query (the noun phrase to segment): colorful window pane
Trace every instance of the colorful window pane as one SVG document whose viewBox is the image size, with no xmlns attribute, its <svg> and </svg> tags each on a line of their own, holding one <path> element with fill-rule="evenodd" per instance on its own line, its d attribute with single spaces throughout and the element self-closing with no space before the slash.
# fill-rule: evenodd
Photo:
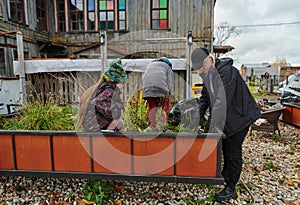
<svg viewBox="0 0 300 205">
<path fill-rule="evenodd" d="M 88 0 L 88 10 L 90 11 L 94 11 L 95 9 L 95 4 L 94 0 Z"/>
<path fill-rule="evenodd" d="M 108 0 L 107 3 L 107 10 L 114 10 L 114 5 L 113 0 Z"/>
<path fill-rule="evenodd" d="M 99 2 L 100 12 L 99 14 L 100 30 L 114 30 L 115 28 L 115 15 L 114 0 L 100 0 Z"/>
<path fill-rule="evenodd" d="M 125 0 L 119 0 L 119 9 L 121 10 L 125 10 Z"/>
<path fill-rule="evenodd" d="M 102 10 L 106 10 L 106 0 L 100 0 L 99 5 L 100 6 L 99 9 Z"/>
<path fill-rule="evenodd" d="M 88 11 L 88 15 L 87 24 L 88 24 L 87 26 L 88 30 L 95 30 L 95 1 L 93 0 L 88 0 L 88 6 L 87 4 Z"/>
<path fill-rule="evenodd" d="M 167 0 L 160 0 L 160 8 L 167 8 Z"/>
<path fill-rule="evenodd" d="M 167 19 L 167 11 L 165 10 L 161 10 L 160 13 L 160 19 Z"/>
<path fill-rule="evenodd" d="M 166 29 L 167 27 L 167 21 L 165 20 L 160 20 L 160 28 L 162 29 Z"/>
</svg>

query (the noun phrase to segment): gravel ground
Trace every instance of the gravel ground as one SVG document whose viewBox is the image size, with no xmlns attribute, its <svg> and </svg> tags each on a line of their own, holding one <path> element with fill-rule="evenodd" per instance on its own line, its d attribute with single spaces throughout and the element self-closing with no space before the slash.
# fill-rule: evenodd
<svg viewBox="0 0 300 205">
<path fill-rule="evenodd" d="M 281 122 L 278 122 L 282 137 L 281 138 L 276 134 L 254 131 L 252 135 L 248 135 L 243 145 L 244 155 L 244 164 L 241 179 L 237 186 L 239 196 L 237 200 L 228 202 L 227 204 L 254 204 L 295 205 L 300 204 L 300 160 L 299 156 L 300 152 L 300 129 Z M 104 204 L 113 204 L 117 205 L 128 204 L 141 204 L 146 205 L 156 204 L 160 205 L 167 204 L 213 204 L 213 195 L 223 187 L 219 185 L 214 186 L 210 185 L 189 184 L 177 183 L 134 182 L 112 181 L 106 181 L 103 183 L 109 183 L 113 185 L 116 190 L 106 193 L 110 197 L 104 201 Z M 40 205 L 53 204 L 59 205 L 68 204 L 82 204 L 83 195 L 82 190 L 87 181 L 84 179 L 70 179 L 15 177 L 0 177 L 0 205 L 11 204 L 21 205 L 26 204 Z M 52 194 L 54 197 L 54 203 L 50 197 Z"/>
</svg>

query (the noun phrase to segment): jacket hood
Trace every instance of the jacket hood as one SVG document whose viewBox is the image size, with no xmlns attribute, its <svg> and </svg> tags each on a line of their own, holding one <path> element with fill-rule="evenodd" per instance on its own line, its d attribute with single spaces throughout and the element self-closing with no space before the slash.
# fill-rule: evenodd
<svg viewBox="0 0 300 205">
<path fill-rule="evenodd" d="M 222 69 L 224 67 L 228 66 L 232 66 L 233 64 L 233 59 L 229 58 L 219 58 L 221 59 L 216 59 L 216 68 L 218 69 Z"/>
</svg>

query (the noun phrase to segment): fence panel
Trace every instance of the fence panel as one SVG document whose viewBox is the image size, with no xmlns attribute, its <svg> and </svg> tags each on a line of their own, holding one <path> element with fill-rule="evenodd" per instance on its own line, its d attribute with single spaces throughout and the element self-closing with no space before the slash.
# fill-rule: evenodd
<svg viewBox="0 0 300 205">
<path fill-rule="evenodd" d="M 29 100 L 33 100 L 37 98 L 45 102 L 54 102 L 58 104 L 68 104 L 66 103 L 79 104 L 80 97 L 85 90 L 94 84 L 98 82 L 101 76 L 101 72 L 92 71 L 90 72 L 79 72 L 74 72 L 46 73 L 40 73 L 28 74 L 26 75 L 27 83 L 27 92 Z M 142 89 L 142 72 L 131 72 L 128 76 L 128 80 L 125 85 L 122 96 L 124 102 L 125 102 Z M 186 84 L 185 79 L 185 71 L 174 71 L 175 89 L 175 99 L 178 100 L 182 99 L 186 96 L 185 91 Z"/>
</svg>

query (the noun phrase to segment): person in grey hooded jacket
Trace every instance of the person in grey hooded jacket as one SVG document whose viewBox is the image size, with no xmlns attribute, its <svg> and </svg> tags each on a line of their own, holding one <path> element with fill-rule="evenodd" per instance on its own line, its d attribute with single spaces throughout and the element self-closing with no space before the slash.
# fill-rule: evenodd
<svg viewBox="0 0 300 205">
<path fill-rule="evenodd" d="M 169 112 L 170 108 L 170 97 L 174 92 L 174 75 L 172 69 L 172 64 L 167 57 L 162 57 L 162 58 L 152 61 L 147 67 L 144 73 L 142 78 L 143 84 L 143 92 L 142 96 L 147 102 L 148 114 L 150 125 L 145 131 L 158 131 L 156 124 L 156 115 L 158 108 L 162 107 L 161 120 L 162 118 L 162 123 L 166 124 L 167 122 Z"/>
<path fill-rule="evenodd" d="M 242 169 L 242 145 L 251 124 L 257 120 L 261 115 L 260 109 L 256 103 L 239 72 L 233 65 L 233 60 L 229 58 L 216 59 L 205 47 L 194 49 L 191 56 L 193 70 L 199 70 L 204 83 L 204 87 L 202 95 L 200 98 L 200 119 L 209 107 L 210 111 L 210 116 L 207 124 L 206 125 L 206 131 L 210 133 L 223 133 L 227 136 L 222 141 L 222 149 L 224 160 L 222 172 L 226 185 L 224 189 L 219 193 L 215 195 L 215 199 L 219 201 L 225 201 L 237 197 L 237 193 L 235 187 L 240 177 Z"/>
</svg>

